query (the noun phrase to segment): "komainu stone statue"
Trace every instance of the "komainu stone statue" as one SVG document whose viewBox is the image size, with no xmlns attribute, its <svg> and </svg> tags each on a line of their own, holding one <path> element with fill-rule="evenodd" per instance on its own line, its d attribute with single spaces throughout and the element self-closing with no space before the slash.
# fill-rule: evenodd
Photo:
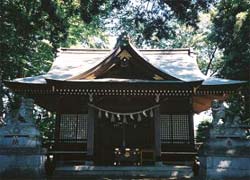
<svg viewBox="0 0 250 180">
<path fill-rule="evenodd" d="M 24 146 L 27 147 L 33 147 L 40 146 L 40 133 L 36 127 L 36 126 L 33 119 L 33 115 L 34 103 L 33 99 L 26 99 L 22 98 L 21 101 L 20 107 L 17 111 L 12 111 L 6 116 L 5 121 L 6 122 L 5 126 L 1 127 L 0 130 L 0 147 L 5 147 L 9 146 L 11 147 L 14 145 L 22 147 Z"/>
<path fill-rule="evenodd" d="M 221 136 L 230 137 L 238 137 L 242 138 L 246 136 L 245 130 L 244 130 L 240 128 L 241 122 L 240 114 L 236 114 L 238 107 L 236 102 L 231 103 L 230 107 L 228 108 L 225 107 L 222 102 L 220 102 L 217 100 L 213 100 L 211 104 L 213 120 L 212 121 L 212 127 L 210 130 L 210 137 L 223 137 Z"/>
<path fill-rule="evenodd" d="M 204 143 L 199 150 L 200 171 L 199 174 L 202 179 L 212 180 L 219 179 L 225 180 L 230 179 L 249 179 L 250 175 L 250 150 L 250 142 L 247 138 L 245 129 L 241 128 L 244 126 L 242 124 L 240 111 L 237 102 L 232 102 L 228 109 L 223 104 L 223 103 L 215 99 L 211 104 L 213 120 L 212 121 L 212 125 L 209 130 L 210 136 Z"/>
<path fill-rule="evenodd" d="M 212 114 L 213 118 L 212 123 L 213 127 L 217 127 L 220 121 L 221 119 L 224 124 L 225 120 L 225 107 L 222 102 L 219 102 L 219 100 L 213 100 L 211 104 Z"/>
<path fill-rule="evenodd" d="M 39 177 L 43 171 L 43 164 L 45 158 L 42 151 L 40 137 L 40 133 L 36 126 L 34 122 L 33 115 L 34 101 L 31 99 L 26 99 L 22 98 L 19 110 L 14 110 L 7 114 L 4 120 L 4 124 L 0 128 L 0 178 L 6 179 L 11 178 L 30 178 Z"/>
</svg>

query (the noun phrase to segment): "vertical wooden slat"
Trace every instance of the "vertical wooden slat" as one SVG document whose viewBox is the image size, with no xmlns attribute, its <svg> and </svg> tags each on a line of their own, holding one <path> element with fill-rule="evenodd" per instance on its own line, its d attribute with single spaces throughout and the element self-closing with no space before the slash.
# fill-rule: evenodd
<svg viewBox="0 0 250 180">
<path fill-rule="evenodd" d="M 94 152 L 94 110 L 93 108 L 89 106 L 88 109 L 88 120 L 87 124 L 88 122 L 87 127 L 87 155 L 89 156 L 93 156 Z"/>
<path fill-rule="evenodd" d="M 161 153 L 161 146 L 160 131 L 160 111 L 158 106 L 156 109 L 155 107 L 154 114 L 154 133 L 155 149 L 155 154 L 157 162 L 159 159 L 160 161 Z"/>
</svg>

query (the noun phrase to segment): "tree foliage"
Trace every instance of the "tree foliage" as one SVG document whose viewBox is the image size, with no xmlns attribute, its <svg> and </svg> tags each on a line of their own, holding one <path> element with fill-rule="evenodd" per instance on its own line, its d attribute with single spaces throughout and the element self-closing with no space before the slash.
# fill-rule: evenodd
<svg viewBox="0 0 250 180">
<path fill-rule="evenodd" d="M 1 97 L 1 114 L 3 110 L 3 97 L 7 96 L 10 97 L 9 90 L 8 92 L 2 83 L 2 79 L 6 80 L 24 76 L 27 75 L 34 75 L 41 71 L 39 69 L 47 70 L 51 62 L 50 62 L 53 56 L 51 45 L 41 40 L 45 39 L 49 39 L 55 47 L 60 37 L 64 38 L 62 29 L 66 26 L 60 22 L 62 21 L 57 22 L 58 18 L 56 13 L 52 13 L 48 14 L 48 10 L 46 1 L 32 1 L 10 0 L 6 0 L 1 3 L 0 10 L 1 14 L 0 19 L 0 25 L 1 29 L 0 38 L 0 42 L 1 52 L 0 57 L 1 65 L 0 69 L 1 79 L 1 87 L 0 91 Z M 55 38 L 53 38 L 53 34 L 57 34 Z"/>
<path fill-rule="evenodd" d="M 207 75 L 210 76 L 217 74 L 221 66 L 222 62 L 222 51 L 218 48 L 218 44 L 215 42 L 210 40 L 209 37 L 211 34 L 211 29 L 212 25 L 211 18 L 211 14 L 213 14 L 213 10 L 209 13 L 200 13 L 199 16 L 199 23 L 197 24 L 198 28 L 197 30 L 193 27 L 178 23 L 176 24 L 176 28 L 175 32 L 176 36 L 172 39 L 170 39 L 166 41 L 160 41 L 161 45 L 165 48 L 189 48 L 191 47 L 197 55 L 197 60 L 199 65 L 202 72 Z"/>
<path fill-rule="evenodd" d="M 138 46 L 148 46 L 161 47 L 162 41 L 170 39 L 174 39 L 176 36 L 175 32 L 176 26 L 177 21 L 182 23 L 188 26 L 192 26 L 196 29 L 198 28 L 197 24 L 199 20 L 198 15 L 199 11 L 207 11 L 210 7 L 213 1 L 214 0 L 198 0 L 192 1 L 186 0 L 180 1 L 158 0 L 140 0 L 134 1 L 130 0 L 126 1 L 122 0 L 111 0 L 106 6 L 109 10 L 110 13 L 106 14 L 104 23 L 114 34 L 119 33 L 118 34 L 124 31 L 128 32 L 134 39 Z"/>
<path fill-rule="evenodd" d="M 225 78 L 241 80 L 246 80 L 250 83 L 250 0 L 243 0 L 239 1 L 233 0 L 221 0 L 217 7 L 217 13 L 214 14 L 213 21 L 212 33 L 210 37 L 211 41 L 217 43 L 219 48 L 223 51 L 223 64 L 220 71 L 218 75 Z M 249 119 L 250 115 L 250 96 L 249 92 L 250 88 L 250 84 L 248 84 L 248 90 L 244 90 L 242 94 L 233 95 L 229 101 L 237 101 L 240 108 L 238 113 L 243 112 L 243 120 Z"/>
<path fill-rule="evenodd" d="M 246 80 L 250 80 L 250 58 L 249 60 L 250 54 L 250 0 L 243 0 L 239 1 L 233 0 L 221 0 L 217 8 L 217 12 L 213 18 L 213 27 L 212 32 L 211 39 L 218 44 L 219 48 L 223 50 L 224 55 L 223 59 L 224 64 L 221 70 L 220 75 L 227 78 L 234 79 Z"/>
<path fill-rule="evenodd" d="M 62 46 L 69 46 L 80 42 L 85 39 L 90 39 L 94 36 L 102 35 L 101 40 L 105 37 L 104 36 L 94 23 L 84 26 L 82 21 L 80 18 L 80 3 L 75 0 L 33 0 L 29 1 L 17 0 L 6 0 L 1 2 L 0 11 L 0 25 L 1 29 L 0 36 L 0 49 L 1 47 L 0 59 L 0 117 L 4 111 L 4 102 L 7 97 L 11 103 L 13 99 L 13 94 L 10 93 L 8 89 L 3 86 L 3 80 L 15 79 L 20 77 L 33 76 L 47 72 L 51 65 L 53 59 L 56 53 L 56 49 Z M 103 46 L 103 41 L 101 41 L 99 47 Z M 89 44 L 95 46 L 95 41 Z M 87 40 L 85 44 L 89 45 Z M 78 41 L 75 40 L 77 37 Z"/>
<path fill-rule="evenodd" d="M 199 142 L 205 142 L 206 140 L 209 136 L 209 129 L 211 125 L 211 122 L 207 120 L 203 120 L 198 126 L 197 131 L 196 141 Z"/>
</svg>

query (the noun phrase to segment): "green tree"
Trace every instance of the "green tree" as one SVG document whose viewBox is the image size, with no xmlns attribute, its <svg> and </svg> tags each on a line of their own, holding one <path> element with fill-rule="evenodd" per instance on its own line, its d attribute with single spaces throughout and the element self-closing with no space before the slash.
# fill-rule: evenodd
<svg viewBox="0 0 250 180">
<path fill-rule="evenodd" d="M 180 48 L 193 47 L 196 52 L 198 52 L 198 61 L 202 71 L 206 74 L 215 74 L 218 72 L 221 62 L 221 53 L 216 42 L 211 41 L 208 37 L 211 32 L 212 23 L 210 19 L 210 13 L 203 13 L 210 9 L 211 11 L 214 1 L 163 1 L 159 0 L 155 1 L 145 0 L 132 1 L 112 0 L 110 5 L 105 7 L 110 8 L 110 13 L 102 13 L 105 15 L 103 23 L 111 33 L 117 36 L 124 31 L 128 32 L 133 41 L 138 47 L 165 48 Z"/>
<path fill-rule="evenodd" d="M 196 51 L 197 55 L 197 60 L 201 70 L 204 74 L 211 76 L 217 74 L 221 66 L 222 62 L 222 51 L 218 48 L 218 44 L 217 43 L 210 40 L 212 23 L 211 19 L 211 15 L 212 15 L 214 11 L 209 12 L 211 13 L 200 13 L 199 16 L 199 23 L 197 24 L 198 28 L 199 29 L 195 29 L 195 28 L 191 26 L 187 26 L 183 24 L 177 23 L 175 32 L 176 36 L 172 39 L 165 41 L 161 42 L 161 44 L 167 46 L 165 47 L 174 48 L 187 48 L 192 47 L 195 53 Z"/>
<path fill-rule="evenodd" d="M 243 0 L 239 1 L 233 0 L 221 0 L 217 7 L 217 13 L 214 14 L 213 21 L 212 34 L 210 37 L 211 40 L 218 44 L 218 46 L 223 52 L 223 65 L 219 74 L 222 77 L 232 79 L 242 80 L 246 80 L 249 82 L 247 87 L 243 90 L 243 94 L 237 94 L 232 96 L 229 102 L 237 100 L 239 105 L 241 108 L 238 113 L 243 112 L 243 119 L 249 119 L 250 115 L 250 93 L 249 95 L 250 87 L 250 0 Z"/>
<path fill-rule="evenodd" d="M 1 2 L 0 11 L 0 50 L 1 48 L 0 58 L 0 117 L 4 112 L 4 106 L 7 98 L 9 103 L 10 102 L 14 101 L 14 96 L 3 84 L 3 80 L 8 80 L 21 77 L 32 76 L 47 72 L 51 65 L 52 61 L 55 56 L 57 48 L 61 46 L 69 46 L 82 42 L 87 36 L 89 40 L 93 36 L 101 36 L 101 41 L 105 36 L 97 27 L 96 22 L 85 26 L 80 18 L 80 3 L 76 0 L 33 0 L 29 1 L 17 0 L 6 0 Z M 89 46 L 96 46 L 95 42 L 90 43 L 84 42 Z M 99 47 L 103 46 L 103 41 L 100 42 Z"/>
<path fill-rule="evenodd" d="M 197 142 L 205 142 L 209 135 L 209 127 L 211 126 L 211 122 L 207 120 L 203 120 L 202 123 L 201 121 L 199 125 L 198 125 L 196 138 Z"/>
<path fill-rule="evenodd" d="M 188 0 L 177 1 L 167 0 L 99 0 L 95 1 L 87 0 L 81 0 L 81 9 L 82 18 L 85 23 L 89 23 L 94 20 L 99 19 L 101 24 L 107 28 L 112 34 L 119 35 L 124 31 L 128 32 L 131 37 L 134 37 L 134 41 L 136 42 L 137 46 L 141 46 L 148 45 L 161 47 L 160 40 L 166 40 L 175 36 L 175 25 L 177 21 L 182 23 L 193 27 L 198 28 L 197 24 L 199 20 L 198 17 L 198 13 L 201 11 L 207 11 L 211 6 L 214 0 L 196 0 L 192 1 Z"/>
<path fill-rule="evenodd" d="M 1 62 L 0 73 L 1 80 L 0 81 L 0 116 L 3 112 L 4 97 L 12 98 L 10 92 L 3 86 L 2 81 L 26 76 L 35 75 L 48 70 L 56 48 L 58 47 L 60 43 L 66 39 L 67 33 L 66 29 L 68 25 L 64 19 L 67 19 L 69 15 L 67 12 L 63 14 L 59 3 L 54 2 L 47 0 L 38 1 L 36 0 L 31 1 L 13 0 L 6 0 L 1 2 L 0 11 L 1 12 L 0 19 L 0 25 L 1 29 L 0 38 L 0 46 L 1 50 L 0 59 Z"/>
<path fill-rule="evenodd" d="M 219 48 L 223 50 L 224 58 L 224 64 L 220 72 L 221 76 L 232 79 L 249 80 L 250 78 L 250 58 L 249 60 L 250 54 L 250 0 L 243 0 L 239 1 L 233 0 L 221 0 L 217 8 L 217 13 L 214 14 L 213 21 L 214 25 L 212 31 L 211 39 L 218 44 Z"/>
</svg>

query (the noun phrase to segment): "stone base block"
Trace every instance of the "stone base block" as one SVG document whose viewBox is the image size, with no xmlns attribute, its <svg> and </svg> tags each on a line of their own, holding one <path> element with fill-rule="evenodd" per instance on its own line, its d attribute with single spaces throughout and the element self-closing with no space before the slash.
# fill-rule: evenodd
<svg viewBox="0 0 250 180">
<path fill-rule="evenodd" d="M 84 165 L 70 166 L 63 165 L 56 168 L 54 173 L 52 177 L 55 179 L 87 179 L 85 180 L 94 179 L 148 179 L 146 180 L 153 179 L 191 179 L 193 176 L 192 167 L 188 166 L 165 165 L 161 166 L 88 166 Z"/>
<path fill-rule="evenodd" d="M 221 179 L 219 180 L 240 179 L 250 179 L 250 157 L 240 157 L 220 156 L 201 156 L 199 157 L 200 161 L 200 172 L 199 174 L 201 178 L 199 179 L 210 180 L 216 180 Z"/>
<path fill-rule="evenodd" d="M 18 155 L 14 154 L 16 155 L 0 155 L 0 178 L 6 179 L 11 178 L 31 178 L 33 179 L 40 178 L 45 175 L 44 174 L 44 165 L 45 159 L 46 157 L 42 155 Z"/>
</svg>

